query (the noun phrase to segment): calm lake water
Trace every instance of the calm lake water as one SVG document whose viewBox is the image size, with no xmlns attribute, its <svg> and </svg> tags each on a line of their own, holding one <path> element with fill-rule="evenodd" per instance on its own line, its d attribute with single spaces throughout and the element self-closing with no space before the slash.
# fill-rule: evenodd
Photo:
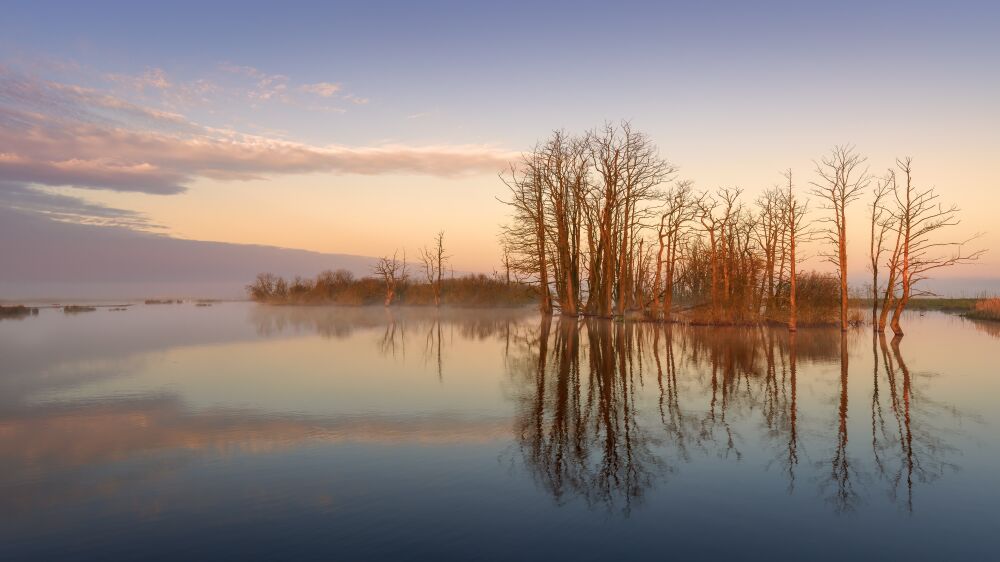
<svg viewBox="0 0 1000 562">
<path fill-rule="evenodd" d="M 543 320 L 529 311 L 475 312 L 272 307 L 222 302 L 213 306 L 145 305 L 70 315 L 51 309 L 23 320 L 0 320 L 0 559 L 241 557 L 277 559 L 547 559 L 874 559 L 995 560 L 1000 539 L 1000 327 L 936 313 L 907 317 L 908 334 L 898 346 L 862 332 L 805 329 L 793 337 L 781 329 L 719 329 Z"/>
</svg>

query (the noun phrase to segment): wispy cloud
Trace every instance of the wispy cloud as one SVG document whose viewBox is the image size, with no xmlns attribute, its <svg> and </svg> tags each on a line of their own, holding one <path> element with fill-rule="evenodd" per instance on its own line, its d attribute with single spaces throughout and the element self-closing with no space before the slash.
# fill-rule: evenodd
<svg viewBox="0 0 1000 562">
<path fill-rule="evenodd" d="M 105 79 L 110 82 L 120 84 L 138 91 L 143 92 L 147 89 L 165 90 L 170 89 L 173 85 L 168 78 L 166 73 L 163 69 L 157 68 L 147 68 L 141 75 L 134 75 L 111 73 L 105 75 Z"/>
<path fill-rule="evenodd" d="M 320 82 L 313 84 L 307 84 L 300 87 L 300 90 L 320 96 L 320 97 L 329 98 L 340 92 L 342 88 L 340 84 L 325 82 Z"/>
<path fill-rule="evenodd" d="M 96 75 L 102 80 L 111 94 L 157 104 L 173 111 L 180 111 L 196 107 L 228 110 L 248 101 L 253 109 L 274 102 L 309 111 L 345 113 L 350 105 L 367 105 L 369 98 L 350 93 L 344 93 L 342 84 L 330 81 L 297 84 L 286 74 L 266 72 L 254 66 L 220 63 L 210 75 L 188 80 L 172 76 L 162 68 L 148 67 L 139 73 L 95 73 L 89 69 L 70 62 L 64 64 L 46 64 L 45 67 L 64 75 L 64 69 L 90 84 Z M 316 105 L 317 98 L 321 98 L 325 104 Z M 341 103 L 340 108 L 331 103 Z"/>
<path fill-rule="evenodd" d="M 287 75 L 266 73 L 252 66 L 243 66 L 224 63 L 219 66 L 223 71 L 252 78 L 256 81 L 255 87 L 248 90 L 247 94 L 250 99 L 262 101 L 277 99 L 284 101 L 289 101 L 287 94 L 290 79 Z"/>
<path fill-rule="evenodd" d="M 200 125 L 182 115 L 139 105 L 105 92 L 23 76 L 16 76 L 0 67 L 0 176 L 10 181 L 53 186 L 69 186 L 162 194 L 181 193 L 195 179 L 241 180 L 258 179 L 281 174 L 326 173 L 377 174 L 422 174 L 444 176 L 489 172 L 500 170 L 513 154 L 484 145 L 430 146 L 389 145 L 361 147 L 338 145 L 317 146 L 278 138 Z M 259 79 L 261 73 L 250 67 L 238 67 L 234 70 Z"/>
</svg>

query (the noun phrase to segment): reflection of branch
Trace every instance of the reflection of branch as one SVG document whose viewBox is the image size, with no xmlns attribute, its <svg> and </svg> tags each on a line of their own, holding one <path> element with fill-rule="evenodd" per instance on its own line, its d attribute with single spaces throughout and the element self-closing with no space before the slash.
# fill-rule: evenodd
<svg viewBox="0 0 1000 562">
<path fill-rule="evenodd" d="M 794 470 L 798 463 L 797 405 L 797 332 L 793 331 L 789 333 L 789 358 L 788 362 L 789 368 L 790 401 L 788 418 L 789 420 L 787 466 L 789 481 L 789 492 L 794 491 L 795 475 Z"/>
<path fill-rule="evenodd" d="M 838 412 L 838 430 L 837 443 L 831 465 L 830 477 L 836 488 L 832 500 L 838 512 L 854 511 L 859 497 L 855 491 L 851 479 L 853 471 L 847 449 L 848 439 L 847 421 L 848 417 L 848 364 L 847 333 L 841 333 L 840 379 L 840 392 Z"/>
<path fill-rule="evenodd" d="M 433 358 L 436 365 L 436 369 L 439 381 L 443 381 L 443 366 L 442 343 L 442 323 L 436 315 L 428 327 L 424 347 L 424 354 L 425 364 Z"/>
<path fill-rule="evenodd" d="M 946 460 L 945 456 L 954 452 L 953 448 L 946 445 L 939 435 L 942 430 L 932 430 L 926 423 L 935 416 L 930 408 L 935 406 L 953 414 L 957 413 L 952 408 L 942 404 L 936 404 L 929 399 L 917 400 L 913 384 L 913 377 L 900 349 L 898 337 L 888 344 L 884 335 L 880 335 L 878 342 L 880 347 L 884 374 L 889 392 L 889 406 L 896 421 L 895 430 L 892 435 L 882 422 L 881 427 L 882 443 L 873 442 L 873 446 L 887 456 L 895 453 L 895 458 L 887 457 L 884 462 L 894 461 L 898 467 L 891 473 L 880 463 L 880 474 L 889 484 L 889 497 L 895 502 L 898 490 L 905 484 L 906 500 L 905 504 L 907 511 L 913 512 L 915 484 L 932 482 L 943 475 L 946 470 L 958 468 L 952 463 Z M 918 418 L 916 404 L 924 404 L 923 415 Z M 881 411 L 881 400 L 877 397 L 872 400 L 879 402 L 879 411 Z"/>
<path fill-rule="evenodd" d="M 387 320 L 383 333 L 377 345 L 380 354 L 396 358 L 397 338 L 397 330 L 400 334 L 400 344 L 401 352 L 405 358 L 405 337 L 403 337 L 403 330 L 402 326 L 398 326 L 395 320 L 387 310 L 387 316 L 391 316 Z"/>
<path fill-rule="evenodd" d="M 873 333 L 872 345 L 873 359 L 873 388 L 871 408 L 872 446 L 873 458 L 880 475 L 885 476 L 886 472 L 885 466 L 880 457 L 878 441 L 878 430 L 881 429 L 881 433 L 885 435 L 886 431 L 884 414 L 881 405 L 879 391 L 879 358 L 877 346 L 878 340 L 877 336 Z"/>
<path fill-rule="evenodd" d="M 684 461 L 690 460 L 687 437 L 690 433 L 688 425 L 697 425 L 697 420 L 683 412 L 680 405 L 673 332 L 672 326 L 667 325 L 665 342 L 664 347 L 666 351 L 666 374 L 665 378 L 659 354 L 660 344 L 661 324 L 654 324 L 654 340 L 652 346 L 657 372 L 657 379 L 660 393 L 659 402 L 659 409 L 661 422 L 671 441 L 677 448 L 678 456 Z"/>
</svg>

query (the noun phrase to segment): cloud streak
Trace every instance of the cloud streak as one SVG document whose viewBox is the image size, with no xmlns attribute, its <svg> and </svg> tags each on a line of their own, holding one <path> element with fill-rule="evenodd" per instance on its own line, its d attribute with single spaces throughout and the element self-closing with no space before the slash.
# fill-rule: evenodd
<svg viewBox="0 0 1000 562">
<path fill-rule="evenodd" d="M 163 226 L 152 223 L 144 214 L 134 211 L 105 206 L 88 202 L 81 198 L 55 193 L 20 183 L 0 181 L 0 205 L 7 209 L 41 215 L 56 221 L 83 224 L 124 227 L 134 230 L 162 230 Z"/>
<path fill-rule="evenodd" d="M 251 180 L 286 174 L 330 173 L 343 174 L 417 174 L 447 176 L 496 172 L 515 155 L 483 145 L 418 146 L 394 145 L 355 147 L 340 145 L 319 146 L 199 125 L 178 114 L 145 107 L 100 91 L 28 77 L 16 76 L 0 67 L 0 177 L 23 183 L 163 194 L 182 193 L 190 183 L 200 178 L 220 180 Z M 255 69 L 240 67 L 235 70 L 263 80 Z"/>
</svg>

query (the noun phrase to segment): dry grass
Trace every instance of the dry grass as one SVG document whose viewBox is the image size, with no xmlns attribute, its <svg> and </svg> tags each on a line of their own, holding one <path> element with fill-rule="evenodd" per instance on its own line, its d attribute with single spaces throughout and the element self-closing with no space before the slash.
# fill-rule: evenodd
<svg viewBox="0 0 1000 562">
<path fill-rule="evenodd" d="M 271 274 L 260 274 L 255 282 L 247 287 L 248 294 L 255 301 L 276 304 L 326 304 L 350 306 L 380 305 L 384 302 L 385 286 L 382 280 L 372 277 L 356 279 L 348 271 L 322 272 L 314 279 L 295 278 L 290 281 Z M 469 275 L 460 277 L 443 279 L 441 285 L 441 305 L 468 308 L 501 308 L 526 306 L 537 302 L 537 292 L 533 287 L 518 283 L 508 283 L 500 279 L 483 275 Z M 395 304 L 409 306 L 434 306 L 433 289 L 429 284 L 403 280 L 397 284 Z"/>
<path fill-rule="evenodd" d="M 1000 321 L 1000 297 L 978 299 L 973 310 L 969 312 L 966 316 L 972 318 L 986 320 Z"/>
</svg>

